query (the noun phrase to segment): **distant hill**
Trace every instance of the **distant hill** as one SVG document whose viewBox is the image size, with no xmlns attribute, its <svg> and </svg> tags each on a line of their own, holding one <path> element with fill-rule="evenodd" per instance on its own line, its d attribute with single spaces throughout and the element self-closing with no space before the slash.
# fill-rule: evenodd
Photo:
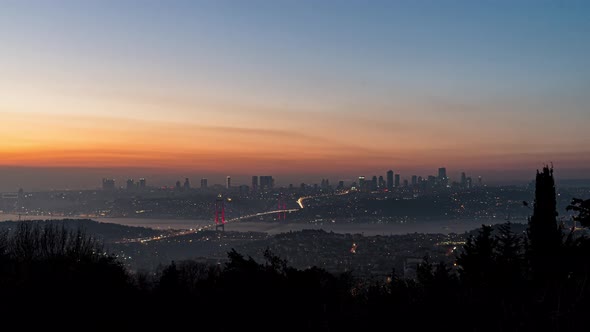
<svg viewBox="0 0 590 332">
<path fill-rule="evenodd" d="M 47 223 L 62 225 L 62 224 L 68 229 L 82 229 L 86 234 L 90 235 L 107 244 L 126 238 L 131 238 L 150 237 L 160 234 L 164 231 L 151 229 L 152 228 L 126 226 L 117 224 L 99 222 L 88 219 L 65 219 L 61 220 L 32 220 L 27 222 L 39 223 L 43 225 Z M 0 222 L 0 230 L 9 229 L 15 229 L 16 225 L 19 221 L 6 221 L 4 222 Z"/>
</svg>

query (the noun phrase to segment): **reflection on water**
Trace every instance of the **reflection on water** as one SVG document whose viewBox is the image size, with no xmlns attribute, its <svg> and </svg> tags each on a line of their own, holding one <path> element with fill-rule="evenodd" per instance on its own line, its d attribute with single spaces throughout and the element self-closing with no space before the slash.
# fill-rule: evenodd
<svg viewBox="0 0 590 332">
<path fill-rule="evenodd" d="M 292 231 L 299 231 L 305 229 L 322 229 L 339 233 L 357 233 L 367 235 L 383 235 L 416 233 L 462 233 L 479 227 L 483 224 L 493 224 L 505 222 L 501 220 L 477 221 L 465 220 L 442 220 L 438 221 L 431 221 L 384 224 L 333 222 L 320 224 L 308 223 L 262 222 L 236 222 L 226 224 L 225 229 L 229 231 L 238 231 L 242 232 L 251 231 L 275 234 Z M 91 218 L 100 222 L 140 227 L 147 227 L 157 229 L 186 229 L 197 228 L 212 224 L 210 220 L 151 219 L 144 218 Z M 21 216 L 21 220 L 30 220 L 63 219 L 63 217 L 37 216 Z M 13 220 L 19 220 L 18 215 L 0 214 L 0 221 Z M 511 222 L 527 222 L 514 220 Z"/>
</svg>

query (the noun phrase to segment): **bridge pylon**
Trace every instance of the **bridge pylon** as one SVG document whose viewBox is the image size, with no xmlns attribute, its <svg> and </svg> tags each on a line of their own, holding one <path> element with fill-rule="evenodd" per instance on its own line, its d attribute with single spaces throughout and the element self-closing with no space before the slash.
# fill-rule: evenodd
<svg viewBox="0 0 590 332">
<path fill-rule="evenodd" d="M 215 225 L 216 231 L 220 230 L 225 231 L 224 226 L 226 222 L 225 215 L 225 208 L 224 199 L 222 195 L 223 194 L 219 194 L 216 199 L 215 202 Z"/>
<path fill-rule="evenodd" d="M 278 197 L 278 209 L 277 218 L 279 221 L 282 220 L 286 220 L 286 199 L 283 194 L 279 194 Z"/>
</svg>

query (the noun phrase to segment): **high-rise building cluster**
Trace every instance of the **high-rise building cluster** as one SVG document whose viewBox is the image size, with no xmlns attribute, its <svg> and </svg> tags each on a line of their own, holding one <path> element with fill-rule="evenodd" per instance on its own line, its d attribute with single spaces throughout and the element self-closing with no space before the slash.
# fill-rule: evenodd
<svg viewBox="0 0 590 332">
<path fill-rule="evenodd" d="M 261 190 L 272 190 L 275 186 L 275 179 L 271 176 L 268 175 L 264 176 L 252 176 L 252 182 L 251 187 L 246 184 L 236 185 L 232 182 L 232 176 L 227 176 L 223 185 L 216 184 L 210 187 L 207 178 L 200 178 L 200 189 L 203 190 L 209 189 L 218 190 L 239 190 L 240 193 L 255 192 Z M 139 191 L 143 191 L 147 189 L 147 182 L 146 178 L 140 178 L 137 182 L 133 179 L 127 179 L 124 186 L 118 188 L 116 185 L 115 179 L 107 178 L 103 178 L 102 183 L 102 189 L 106 191 L 113 191 L 117 189 L 124 190 L 131 192 Z M 177 180 L 172 187 L 165 186 L 161 188 L 187 192 L 194 189 L 188 176 L 183 182 Z M 327 179 L 326 179 L 326 187 L 329 183 Z M 292 184 L 290 188 L 294 188 Z"/>
<path fill-rule="evenodd" d="M 274 184 L 275 182 L 272 176 L 260 176 L 260 190 L 269 190 L 274 188 Z"/>
<path fill-rule="evenodd" d="M 387 170 L 385 177 L 373 175 L 370 181 L 367 181 L 365 176 L 358 176 L 358 182 L 353 182 L 351 186 L 360 191 L 369 191 L 386 190 L 391 191 L 397 188 L 409 188 L 419 190 L 450 188 L 463 188 L 467 189 L 472 188 L 472 178 L 466 176 L 465 172 L 461 172 L 461 178 L 460 182 L 451 182 L 445 167 L 439 167 L 437 175 L 429 175 L 425 177 L 412 174 L 410 178 L 402 179 L 401 175 L 391 170 Z M 478 186 L 483 186 L 480 176 L 478 179 Z"/>
<path fill-rule="evenodd" d="M 116 180 L 112 179 L 103 178 L 102 183 L 102 189 L 106 191 L 116 190 L 115 189 L 115 181 Z"/>
<path fill-rule="evenodd" d="M 475 186 L 483 186 L 483 181 L 480 175 L 477 179 L 477 184 L 473 183 L 472 177 L 467 176 L 465 172 L 461 172 L 459 181 L 451 181 L 445 167 L 439 167 L 436 175 L 430 175 L 424 176 L 414 175 L 404 178 L 399 174 L 390 169 L 383 175 L 373 175 L 369 178 L 361 176 L 347 186 L 343 180 L 339 180 L 335 190 L 343 190 L 349 188 L 363 192 L 380 191 L 391 191 L 403 188 L 422 191 L 434 189 L 455 188 L 469 189 Z M 246 193 L 264 192 L 275 189 L 275 179 L 269 175 L 251 176 L 251 185 L 232 183 L 232 176 L 226 176 L 224 185 L 216 184 L 210 187 L 207 178 L 200 178 L 200 189 L 220 191 L 225 190 Z M 128 191 L 143 191 L 147 189 L 147 183 L 146 178 L 140 178 L 137 182 L 133 179 L 127 179 L 125 187 L 116 188 L 115 179 L 104 178 L 102 182 L 102 189 L 106 191 L 113 191 L 117 189 L 124 189 Z M 309 189 L 328 190 L 335 189 L 328 178 L 322 178 L 321 183 L 311 184 L 302 183 L 297 187 L 301 190 Z M 182 183 L 179 179 L 174 186 L 164 188 L 187 192 L 194 189 L 188 176 Z M 293 183 L 286 188 L 294 189 Z"/>
</svg>

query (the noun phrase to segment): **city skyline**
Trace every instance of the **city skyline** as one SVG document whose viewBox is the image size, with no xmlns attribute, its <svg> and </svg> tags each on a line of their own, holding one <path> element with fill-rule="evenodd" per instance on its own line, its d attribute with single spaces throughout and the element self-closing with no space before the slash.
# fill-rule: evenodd
<svg viewBox="0 0 590 332">
<path fill-rule="evenodd" d="M 0 190 L 12 192 L 16 188 L 62 189 L 59 184 L 70 183 L 71 188 L 96 186 L 96 179 L 144 176 L 162 184 L 190 177 L 194 184 L 203 176 L 222 184 L 229 174 L 236 183 L 249 184 L 251 174 L 273 174 L 282 183 L 301 183 L 323 178 L 346 179 L 383 173 L 392 168 L 406 180 L 413 174 L 427 175 L 443 164 L 450 170 L 480 175 L 492 182 L 525 180 L 545 163 L 554 163 L 560 178 L 590 178 L 590 119 L 588 87 L 590 82 L 586 56 L 590 50 L 588 2 L 553 3 L 549 1 L 425 3 L 377 1 L 274 2 L 268 1 L 228 2 L 208 1 L 104 1 L 84 4 L 74 1 L 37 2 L 33 7 L 18 1 L 5 1 L 0 16 L 0 38 L 4 46 L 0 58 L 0 113 L 3 125 L 0 134 Z"/>
<path fill-rule="evenodd" d="M 7 174 L 13 177 L 12 181 L 5 181 L 0 184 L 0 192 L 15 192 L 20 189 L 29 191 L 64 190 L 89 190 L 104 189 L 104 181 L 112 182 L 108 185 L 109 190 L 120 189 L 159 188 L 178 189 L 179 183 L 183 189 L 205 189 L 210 188 L 228 189 L 228 179 L 231 179 L 231 187 L 237 189 L 242 186 L 246 186 L 256 191 L 272 188 L 287 188 L 291 186 L 298 187 L 302 184 L 310 186 L 319 185 L 328 180 L 332 187 L 336 188 L 338 183 L 349 185 L 360 182 L 363 177 L 365 184 L 370 183 L 375 179 L 379 177 L 379 188 L 390 188 L 389 181 L 389 172 L 391 172 L 391 187 L 402 187 L 419 185 L 422 180 L 425 184 L 430 178 L 441 179 L 441 169 L 444 169 L 444 175 L 445 183 L 449 185 L 455 183 L 464 186 L 467 180 L 475 186 L 479 185 L 479 179 L 486 185 L 498 186 L 507 185 L 528 185 L 533 178 L 528 174 L 517 177 L 505 177 L 505 172 L 493 173 L 488 173 L 491 177 L 484 176 L 479 173 L 474 173 L 461 169 L 452 169 L 447 172 L 446 166 L 423 172 L 402 172 L 390 170 L 364 173 L 357 176 L 350 174 L 343 176 L 338 176 L 336 172 L 321 177 L 290 174 L 280 175 L 256 175 L 240 174 L 236 176 L 216 174 L 211 176 L 195 173 L 187 175 L 169 174 L 164 175 L 158 174 L 145 175 L 150 172 L 136 173 L 126 173 L 127 175 L 114 175 L 101 169 L 95 169 L 90 177 L 85 171 L 77 174 L 70 172 L 69 176 L 57 177 L 38 175 L 38 177 L 28 179 L 33 185 L 25 186 L 20 185 L 20 177 L 30 175 L 20 169 L 14 169 Z M 577 178 L 559 177 L 557 182 L 570 180 L 570 183 L 590 183 L 590 178 Z M 257 178 L 255 188 L 253 178 Z"/>
<path fill-rule="evenodd" d="M 379 331 L 391 326 L 422 331 L 585 331 L 590 307 L 590 97 L 590 1 L 578 0 L 101 0 L 0 0 L 0 291 L 7 328 L 55 330 L 69 325 L 141 330 L 290 331 Z"/>
</svg>

